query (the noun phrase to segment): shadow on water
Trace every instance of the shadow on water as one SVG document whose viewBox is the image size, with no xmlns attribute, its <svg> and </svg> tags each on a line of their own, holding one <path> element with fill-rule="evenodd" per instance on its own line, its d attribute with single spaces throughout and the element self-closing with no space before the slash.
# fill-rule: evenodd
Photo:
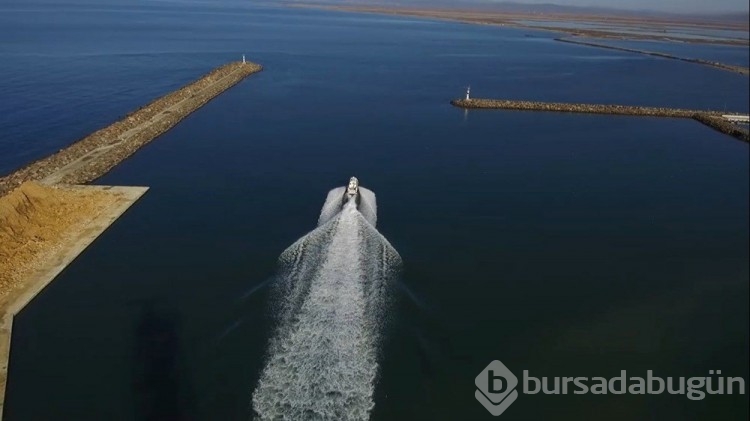
<svg viewBox="0 0 750 421">
<path fill-rule="evenodd" d="M 133 388 L 135 400 L 135 419 L 147 421 L 197 420 L 193 405 L 194 392 L 183 363 L 180 345 L 181 324 L 178 316 L 172 311 L 160 308 L 151 301 L 142 305 L 135 327 L 135 344 L 134 355 Z"/>
</svg>

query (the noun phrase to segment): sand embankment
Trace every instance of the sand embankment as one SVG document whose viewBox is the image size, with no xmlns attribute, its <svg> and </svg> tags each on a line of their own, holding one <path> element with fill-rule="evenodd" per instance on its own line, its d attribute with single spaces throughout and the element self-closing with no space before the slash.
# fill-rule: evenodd
<svg viewBox="0 0 750 421">
<path fill-rule="evenodd" d="M 57 244 L 65 236 L 67 231 L 78 223 L 96 215 L 100 209 L 110 205 L 116 200 L 116 196 L 102 191 L 74 191 L 43 186 L 32 182 L 27 182 L 0 199 L 0 305 L 9 292 L 23 283 L 24 274 L 30 266 L 38 263 L 37 255 L 52 251 L 44 247 L 52 243 Z"/>
<path fill-rule="evenodd" d="M 47 184 L 82 184 L 95 180 L 134 153 L 141 147 L 171 128 L 191 113 L 212 99 L 248 76 L 262 70 L 262 66 L 252 63 L 235 62 L 217 68 L 194 82 L 174 92 L 164 96 L 131 113 L 123 119 L 84 138 L 64 149 L 50 156 L 32 163 L 0 179 L 0 197 L 26 181 L 42 181 Z"/>
<path fill-rule="evenodd" d="M 468 109 L 497 109 L 527 111 L 536 111 L 616 115 L 675 118 L 689 118 L 700 122 L 716 130 L 746 142 L 750 141 L 748 130 L 733 124 L 722 117 L 722 113 L 714 111 L 680 109 L 661 107 L 649 107 L 606 104 L 586 104 L 525 101 L 494 99 L 480 99 L 460 99 L 452 100 L 451 104 L 457 107 Z"/>
<path fill-rule="evenodd" d="M 0 418 L 2 414 L 7 377 L 13 317 L 56 276 L 148 189 L 143 187 L 74 186 L 52 187 L 32 182 L 26 182 L 0 199 L 0 315 L 2 319 L 0 323 Z"/>
<path fill-rule="evenodd" d="M 128 208 L 146 192 L 146 187 L 80 186 L 100 177 L 134 153 L 141 147 L 171 128 L 195 110 L 248 76 L 261 70 L 262 66 L 252 63 L 236 62 L 219 67 L 183 88 L 164 96 L 129 114 L 125 118 L 97 131 L 50 156 L 32 163 L 0 179 L 0 314 L 2 321 L 0 328 L 0 419 L 2 418 L 13 317 Z"/>
</svg>

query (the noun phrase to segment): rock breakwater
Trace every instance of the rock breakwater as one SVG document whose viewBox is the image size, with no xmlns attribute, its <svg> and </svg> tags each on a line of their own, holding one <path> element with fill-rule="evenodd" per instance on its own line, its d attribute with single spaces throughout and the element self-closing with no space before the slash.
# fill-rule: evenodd
<svg viewBox="0 0 750 421">
<path fill-rule="evenodd" d="M 47 184 L 81 184 L 90 182 L 100 177 L 155 138 L 173 127 L 183 119 L 221 93 L 238 83 L 246 77 L 261 70 L 262 66 L 253 63 L 233 62 L 217 68 L 197 80 L 130 113 L 123 119 L 93 133 L 52 155 L 32 163 L 6 176 L 0 178 L 0 197 L 27 181 L 41 181 Z"/>
<path fill-rule="evenodd" d="M 99 130 L 52 155 L 29 164 L 8 175 L 0 178 L 0 421 L 3 411 L 12 332 L 13 317 L 125 211 L 147 191 L 146 187 L 94 186 L 75 185 L 90 182 L 100 177 L 155 138 L 170 129 L 195 110 L 248 76 L 261 70 L 261 65 L 242 61 L 221 66 L 182 88 L 155 100 L 107 127 Z"/>
<path fill-rule="evenodd" d="M 560 38 L 556 38 L 555 41 L 586 46 L 613 50 L 627 52 L 635 53 L 663 58 L 677 60 L 714 67 L 722 70 L 726 70 L 745 75 L 750 75 L 750 70 L 746 67 L 733 65 L 701 59 L 680 57 L 665 53 L 621 47 L 596 43 Z"/>
<path fill-rule="evenodd" d="M 714 129 L 746 142 L 750 141 L 748 130 L 731 123 L 722 117 L 722 113 L 714 111 L 669 108 L 663 107 L 649 107 L 608 104 L 588 104 L 525 101 L 494 99 L 457 99 L 450 102 L 456 107 L 468 109 L 498 109 L 528 111 L 536 111 L 616 115 L 673 118 L 689 118 L 700 122 Z"/>
</svg>

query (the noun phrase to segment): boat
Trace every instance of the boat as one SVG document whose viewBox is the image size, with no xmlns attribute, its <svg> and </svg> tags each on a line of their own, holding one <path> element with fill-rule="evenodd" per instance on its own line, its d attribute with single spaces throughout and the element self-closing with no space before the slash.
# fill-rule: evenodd
<svg viewBox="0 0 750 421">
<path fill-rule="evenodd" d="M 346 191 L 346 196 L 349 198 L 353 197 L 358 195 L 359 191 L 358 180 L 356 177 L 351 177 L 348 184 Z"/>
</svg>

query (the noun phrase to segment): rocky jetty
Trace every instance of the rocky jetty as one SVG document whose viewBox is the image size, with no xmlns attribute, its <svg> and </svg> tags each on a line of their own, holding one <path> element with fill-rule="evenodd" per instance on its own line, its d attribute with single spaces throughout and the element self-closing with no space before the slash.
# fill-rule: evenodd
<svg viewBox="0 0 750 421">
<path fill-rule="evenodd" d="M 0 179 L 0 420 L 3 412 L 13 317 L 127 209 L 145 193 L 147 187 L 93 186 L 79 186 L 100 177 L 153 139 L 167 131 L 192 112 L 248 76 L 263 69 L 260 65 L 246 62 L 231 63 L 215 69 L 189 85 L 156 100 L 129 114 L 125 118 L 97 131 L 50 156 L 32 163 Z"/>
<path fill-rule="evenodd" d="M 696 113 L 701 112 L 696 110 L 664 108 L 658 107 L 644 107 L 619 105 L 562 103 L 489 99 L 458 99 L 451 102 L 455 106 L 463 108 L 480 108 L 560 112 L 599 114 L 620 115 L 650 116 L 661 117 L 691 118 Z"/>
<path fill-rule="evenodd" d="M 582 41 L 560 38 L 556 38 L 555 41 L 606 49 L 635 53 L 653 56 L 662 58 L 678 60 L 693 63 L 705 65 L 750 76 L 750 68 L 739 66 L 701 59 L 680 57 L 665 53 L 628 48 Z"/>
<path fill-rule="evenodd" d="M 582 104 L 507 100 L 495 99 L 457 99 L 450 102 L 454 106 L 467 109 L 495 109 L 576 113 L 635 116 L 677 118 L 687 118 L 694 119 L 719 131 L 746 142 L 750 141 L 748 130 L 732 123 L 723 118 L 721 113 L 714 111 L 679 109 L 659 107 L 649 107 L 606 104 Z"/>
<path fill-rule="evenodd" d="M 41 181 L 47 184 L 81 184 L 90 182 L 100 177 L 155 138 L 170 129 L 191 113 L 248 76 L 262 70 L 262 66 L 253 63 L 233 62 L 217 68 L 197 80 L 130 113 L 123 119 L 93 133 L 50 156 L 32 163 L 6 176 L 0 178 L 0 197 L 27 181 Z"/>
<path fill-rule="evenodd" d="M 721 116 L 708 113 L 698 113 L 692 116 L 693 119 L 702 123 L 716 130 L 746 142 L 750 142 L 750 133 L 747 128 L 739 126 L 728 121 Z"/>
</svg>

